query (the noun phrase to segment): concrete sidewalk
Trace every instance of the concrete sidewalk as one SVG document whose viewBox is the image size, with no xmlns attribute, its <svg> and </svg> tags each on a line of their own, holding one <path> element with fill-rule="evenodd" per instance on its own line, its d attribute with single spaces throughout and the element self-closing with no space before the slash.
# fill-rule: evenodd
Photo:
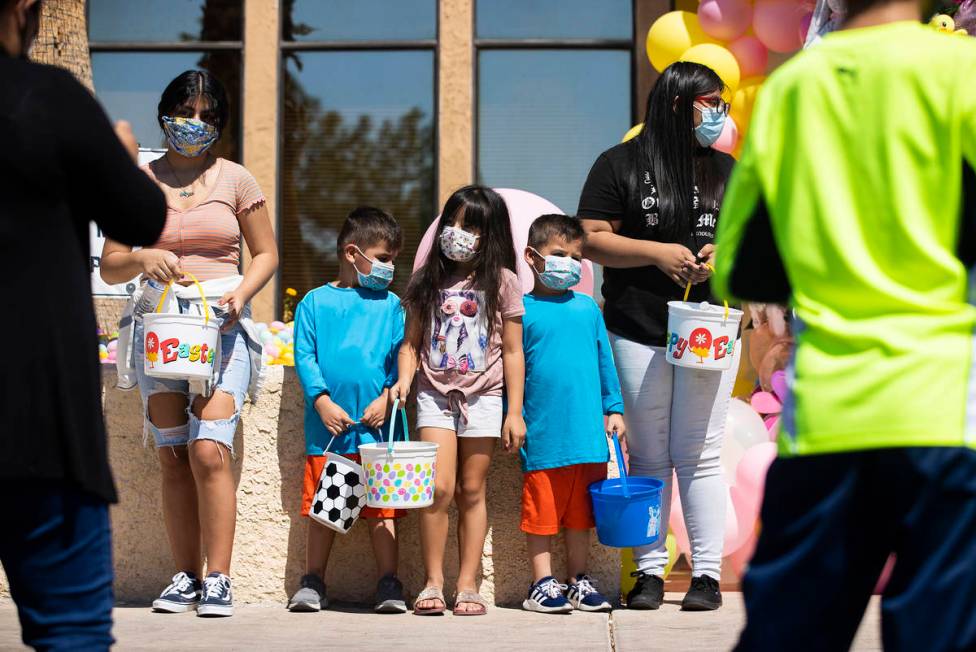
<svg viewBox="0 0 976 652">
<path fill-rule="evenodd" d="M 609 614 L 574 613 L 566 616 L 547 616 L 510 608 L 492 608 L 486 617 L 454 617 L 378 616 L 355 606 L 341 607 L 317 614 L 289 614 L 283 607 L 265 606 L 238 607 L 236 616 L 226 619 L 201 619 L 192 614 L 168 615 L 152 613 L 145 607 L 120 607 L 115 611 L 117 650 L 305 650 L 342 649 L 362 651 L 463 650 L 517 651 L 544 649 L 627 652 L 694 650 L 718 651 L 731 649 L 745 620 L 740 593 L 726 593 L 726 606 L 713 613 L 679 612 L 680 594 L 668 594 L 666 603 L 659 612 L 630 612 L 622 610 Z M 15 609 L 9 601 L 0 603 L 0 650 L 22 650 Z M 853 650 L 880 650 L 877 599 L 871 604 Z"/>
</svg>

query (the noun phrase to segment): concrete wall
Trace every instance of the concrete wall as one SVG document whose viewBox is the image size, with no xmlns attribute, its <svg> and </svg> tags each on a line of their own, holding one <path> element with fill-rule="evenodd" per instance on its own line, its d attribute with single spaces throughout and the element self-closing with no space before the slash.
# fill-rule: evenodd
<svg viewBox="0 0 976 652">
<path fill-rule="evenodd" d="M 268 389 L 256 405 L 246 405 L 235 444 L 237 455 L 235 468 L 238 479 L 238 522 L 232 571 L 236 600 L 242 603 L 283 603 L 295 588 L 304 568 L 306 522 L 299 514 L 304 454 L 301 390 L 292 368 L 271 367 Z M 137 393 L 114 390 L 115 372 L 107 366 L 104 378 L 106 419 L 109 430 L 111 459 L 121 500 L 112 513 L 114 536 L 117 599 L 122 603 L 146 604 L 159 594 L 173 573 L 161 512 L 158 463 L 155 451 L 142 445 L 141 404 Z M 501 604 L 520 604 L 531 581 L 523 536 L 519 530 L 521 476 L 516 457 L 498 453 L 490 472 L 488 506 L 490 530 L 483 553 L 481 590 L 486 599 Z M 369 603 L 375 584 L 373 559 L 365 525 L 358 523 L 352 532 L 338 539 L 328 570 L 327 580 L 332 599 Z M 401 576 L 411 597 L 421 590 L 424 579 L 416 512 L 401 520 Z M 594 543 L 592 572 L 612 596 L 619 588 L 618 553 Z M 448 547 L 448 591 L 453 590 L 457 564 L 457 545 L 453 535 Z M 562 553 L 557 555 L 557 568 L 563 568 Z M 0 594 L 6 589 L 0 580 Z"/>
</svg>

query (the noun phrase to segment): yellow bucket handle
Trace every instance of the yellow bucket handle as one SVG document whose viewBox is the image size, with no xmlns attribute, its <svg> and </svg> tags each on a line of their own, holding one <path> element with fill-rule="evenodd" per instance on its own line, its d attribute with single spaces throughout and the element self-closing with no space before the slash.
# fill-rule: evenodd
<svg viewBox="0 0 976 652">
<path fill-rule="evenodd" d="M 683 300 L 686 303 L 690 294 L 692 283 L 689 281 L 686 287 Z M 724 317 L 723 321 L 727 321 L 729 316 L 729 306 L 727 301 L 723 301 L 724 307 Z M 711 264 L 707 262 L 703 264 L 710 270 L 714 273 L 715 269 Z"/>
<path fill-rule="evenodd" d="M 206 325 L 209 321 L 209 306 L 202 286 L 195 276 L 189 272 L 184 272 L 186 276 L 190 278 L 200 293 L 202 299 L 204 323 Z M 161 296 L 155 311 L 157 313 L 161 312 L 163 306 L 169 291 L 173 283 L 171 279 L 166 286 Z"/>
</svg>

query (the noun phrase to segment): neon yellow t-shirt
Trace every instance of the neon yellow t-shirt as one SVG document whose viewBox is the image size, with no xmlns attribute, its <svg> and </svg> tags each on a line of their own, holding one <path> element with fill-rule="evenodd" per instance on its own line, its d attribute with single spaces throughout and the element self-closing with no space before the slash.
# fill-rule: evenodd
<svg viewBox="0 0 976 652">
<path fill-rule="evenodd" d="M 757 300 L 790 299 L 798 317 L 793 392 L 786 409 L 779 450 L 784 454 L 810 454 L 902 446 L 976 446 L 976 392 L 973 337 L 976 309 L 967 302 L 967 271 L 976 238 L 976 67 L 976 40 L 943 34 L 919 24 L 908 22 L 833 33 L 777 70 L 760 90 L 748 139 L 725 196 L 717 237 L 717 268 L 712 288 L 721 296 Z M 783 275 L 770 274 L 780 264 Z"/>
</svg>

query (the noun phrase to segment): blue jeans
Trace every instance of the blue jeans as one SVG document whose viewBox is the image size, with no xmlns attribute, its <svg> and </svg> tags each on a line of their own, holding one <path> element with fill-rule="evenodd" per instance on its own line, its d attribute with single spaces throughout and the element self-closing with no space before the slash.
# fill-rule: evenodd
<svg viewBox="0 0 976 652">
<path fill-rule="evenodd" d="M 246 336 L 242 327 L 238 324 L 228 332 L 221 334 L 220 359 L 214 389 L 232 395 L 235 405 L 235 412 L 230 418 L 215 420 L 200 420 L 192 413 L 192 403 L 195 397 L 190 392 L 188 381 L 152 377 L 145 374 L 144 365 L 145 356 L 144 327 L 142 321 L 138 319 L 133 330 L 134 362 L 140 393 L 143 399 L 146 428 L 148 433 L 152 433 L 157 448 L 169 446 L 183 446 L 198 439 L 212 440 L 222 444 L 233 453 L 234 438 L 241 410 L 251 378 L 251 365 Z M 186 395 L 188 402 L 188 424 L 171 428 L 157 428 L 148 418 L 148 398 L 159 393 L 174 393 Z M 180 305 L 181 313 L 187 310 L 186 302 L 181 300 Z M 218 317 L 224 313 L 217 311 Z"/>
<path fill-rule="evenodd" d="M 920 447 L 805 456 L 774 461 L 768 473 L 761 516 L 762 532 L 742 585 L 748 620 L 736 650 L 745 651 L 793 651 L 848 650 L 889 553 L 897 557 L 881 601 L 883 649 L 890 651 L 976 650 L 976 454 L 973 449 Z"/>
<path fill-rule="evenodd" d="M 107 649 L 115 642 L 112 636 L 113 578 L 112 553 L 108 505 L 102 500 L 71 485 L 49 480 L 2 478 L 0 482 L 0 520 L 4 525 L 4 532 L 0 539 L 0 559 L 9 580 L 11 593 L 18 609 L 24 643 L 38 650 L 87 652 Z"/>
</svg>

